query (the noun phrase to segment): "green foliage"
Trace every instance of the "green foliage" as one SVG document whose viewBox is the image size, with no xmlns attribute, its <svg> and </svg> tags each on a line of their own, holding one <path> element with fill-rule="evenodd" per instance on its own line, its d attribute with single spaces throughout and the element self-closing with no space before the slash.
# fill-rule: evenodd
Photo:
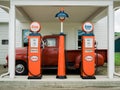
<svg viewBox="0 0 120 90">
<path fill-rule="evenodd" d="M 116 66 L 120 66 L 120 52 L 116 52 L 115 55 L 115 64 Z"/>
<path fill-rule="evenodd" d="M 120 36 L 120 32 L 115 32 L 114 36 L 115 35 L 116 36 Z"/>
</svg>

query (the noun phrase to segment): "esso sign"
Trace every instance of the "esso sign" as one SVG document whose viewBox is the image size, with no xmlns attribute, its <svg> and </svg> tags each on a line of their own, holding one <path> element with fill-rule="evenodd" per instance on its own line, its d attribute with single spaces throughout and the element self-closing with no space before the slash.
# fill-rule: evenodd
<svg viewBox="0 0 120 90">
<path fill-rule="evenodd" d="M 91 56 L 86 56 L 85 59 L 86 61 L 91 62 L 93 59 L 93 57 Z"/>
<path fill-rule="evenodd" d="M 40 23 L 36 22 L 32 22 L 30 26 L 30 30 L 33 32 L 39 32 L 41 28 L 41 27 Z"/>
<path fill-rule="evenodd" d="M 85 22 L 82 26 L 83 31 L 87 33 L 88 33 L 92 32 L 94 28 L 93 24 L 89 22 Z"/>
<path fill-rule="evenodd" d="M 36 56 L 31 56 L 30 60 L 31 58 L 31 61 L 35 62 L 38 61 L 38 57 Z"/>
</svg>

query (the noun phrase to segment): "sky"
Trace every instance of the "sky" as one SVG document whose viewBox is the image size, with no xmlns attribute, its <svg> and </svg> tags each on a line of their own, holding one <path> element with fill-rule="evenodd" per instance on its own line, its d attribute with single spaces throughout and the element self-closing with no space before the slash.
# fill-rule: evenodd
<svg viewBox="0 0 120 90">
<path fill-rule="evenodd" d="M 120 9 L 116 11 L 115 12 L 115 32 L 120 32 Z"/>
</svg>

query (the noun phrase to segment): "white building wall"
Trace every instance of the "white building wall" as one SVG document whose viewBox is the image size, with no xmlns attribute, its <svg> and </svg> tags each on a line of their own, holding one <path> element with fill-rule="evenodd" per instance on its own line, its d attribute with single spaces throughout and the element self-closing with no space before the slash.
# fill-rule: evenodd
<svg viewBox="0 0 120 90">
<path fill-rule="evenodd" d="M 8 13 L 4 11 L 4 10 L 0 8 L 0 22 L 8 22 L 9 21 L 9 17 Z"/>
<path fill-rule="evenodd" d="M 107 24 L 107 17 L 105 17 L 103 18 L 94 24 L 95 26 L 94 31 L 96 40 L 98 43 L 98 44 L 97 48 L 100 49 L 107 49 L 108 47 L 107 46 L 108 38 L 107 40 L 108 35 Z"/>
<path fill-rule="evenodd" d="M 25 29 L 29 29 L 30 25 L 29 27 L 30 23 L 21 23 L 20 21 L 16 20 L 16 47 L 22 47 L 23 46 L 22 43 L 23 45 L 22 40 L 22 30 Z"/>
<path fill-rule="evenodd" d="M 78 48 L 77 43 L 77 32 L 81 27 L 80 28 L 80 23 L 69 23 L 65 22 L 64 25 L 64 34 L 66 34 L 66 49 L 69 50 L 74 50 Z M 60 22 L 56 22 L 58 23 L 41 23 L 42 26 L 41 33 L 43 36 L 45 35 L 60 34 Z"/>
<path fill-rule="evenodd" d="M 8 52 L 8 45 L 7 44 L 3 45 L 2 42 L 2 40 L 8 40 L 8 25 L 9 17 L 8 13 L 4 11 L 4 10 L 0 8 L 0 64 L 5 64 L 6 62 L 6 56 Z"/>
<path fill-rule="evenodd" d="M 6 62 L 6 56 L 8 53 L 8 45 L 7 44 L 3 45 L 2 42 L 2 40 L 8 40 L 8 23 L 0 23 L 0 64 L 5 64 Z"/>
</svg>

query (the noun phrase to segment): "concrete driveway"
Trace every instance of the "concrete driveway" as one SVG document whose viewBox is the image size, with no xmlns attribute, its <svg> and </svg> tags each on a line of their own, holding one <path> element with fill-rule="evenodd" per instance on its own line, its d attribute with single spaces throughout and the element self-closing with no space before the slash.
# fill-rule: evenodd
<svg viewBox="0 0 120 90">
<path fill-rule="evenodd" d="M 75 72 L 74 69 L 72 72 L 71 70 L 66 73 L 70 74 L 66 76 L 68 76 L 68 79 L 64 80 L 58 80 L 54 77 L 56 77 L 56 70 L 51 72 L 50 70 L 44 70 L 43 77 L 41 80 L 29 80 L 28 81 L 27 76 L 16 76 L 15 79 L 9 79 L 9 77 L 8 76 L 4 78 L 0 78 L 0 90 L 23 90 L 21 89 L 26 90 L 120 90 L 120 79 L 118 76 L 116 79 L 110 80 L 105 76 L 105 78 L 103 75 L 107 75 L 107 66 L 103 66 L 98 68 L 96 73 L 97 75 L 101 75 L 97 77 L 97 80 L 82 80 L 80 77 L 79 72 Z M 0 66 L 0 74 L 7 72 L 8 69 L 7 68 L 3 68 L 3 66 Z M 117 72 L 120 72 L 120 68 L 118 66 L 116 69 Z"/>
</svg>

